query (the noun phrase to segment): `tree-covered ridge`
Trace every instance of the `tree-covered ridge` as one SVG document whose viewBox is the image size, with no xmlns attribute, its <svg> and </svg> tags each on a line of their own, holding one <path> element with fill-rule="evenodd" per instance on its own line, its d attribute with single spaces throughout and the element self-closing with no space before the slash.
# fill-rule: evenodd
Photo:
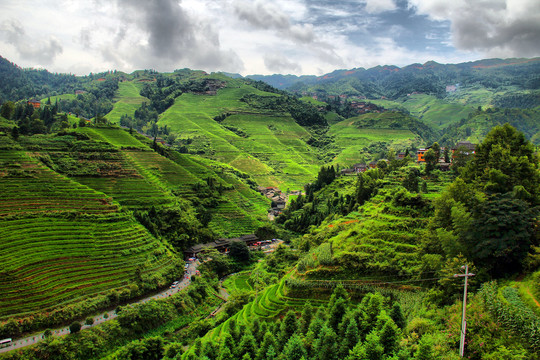
<svg viewBox="0 0 540 360">
<path fill-rule="evenodd" d="M 305 235 L 295 243 L 300 249 L 315 249 L 321 244 L 330 244 L 334 260 L 332 268 L 321 270 L 308 254 L 304 266 L 310 277 L 335 277 L 400 275 L 420 279 L 434 272 L 442 276 L 451 264 L 453 257 L 465 256 L 461 260 L 477 265 L 479 278 L 499 277 L 537 267 L 539 238 L 535 229 L 538 223 L 538 159 L 531 144 L 514 128 L 507 124 L 500 127 L 495 127 L 477 147 L 474 155 L 464 168 L 454 167 L 455 175 L 431 169 L 426 165 L 422 171 L 402 160 L 391 160 L 389 164 L 354 176 L 344 176 L 324 181 L 325 186 L 318 186 L 319 180 L 306 188 L 306 196 L 295 199 L 276 221 L 287 229 Z M 447 297 L 447 285 L 442 284 L 432 295 L 440 301 Z M 318 177 L 326 180 L 328 171 L 323 168 Z"/>
<path fill-rule="evenodd" d="M 2 102 L 9 100 L 16 101 L 31 98 L 41 98 L 48 95 L 68 93 L 72 93 L 79 86 L 79 79 L 73 75 L 63 74 L 53 74 L 45 70 L 23 69 L 14 64 L 9 62 L 6 58 L 0 57 L 0 77 L 2 81 L 0 85 L 0 98 Z"/>
<path fill-rule="evenodd" d="M 506 124 L 492 129 L 483 142 L 477 146 L 474 156 L 461 172 L 461 176 L 448 188 L 437 204 L 434 225 L 442 227 L 441 236 L 453 236 L 456 241 L 450 251 L 455 253 L 462 252 L 486 271 L 496 275 L 518 272 L 529 265 L 539 255 L 534 253 L 534 247 L 538 245 L 538 235 L 534 229 L 537 223 L 539 194 L 539 185 L 538 159 L 531 144 L 525 140 L 525 136 L 510 125 Z"/>
<path fill-rule="evenodd" d="M 268 76 L 268 80 L 273 86 L 294 91 L 307 91 L 327 93 L 333 95 L 359 95 L 371 98 L 379 98 L 383 96 L 391 98 L 398 98 L 414 92 L 421 92 L 434 94 L 441 97 L 445 95 L 447 85 L 473 86 L 477 84 L 487 88 L 496 88 L 502 86 L 517 86 L 523 89 L 538 90 L 539 82 L 538 76 L 539 60 L 535 59 L 495 59 L 456 64 L 441 64 L 431 61 L 424 64 L 412 64 L 401 68 L 394 66 L 378 66 L 368 69 L 360 68 L 344 70 L 338 70 L 320 77 L 297 77 L 295 81 L 275 82 L 272 78 L 280 75 Z M 257 76 L 257 80 L 265 81 L 267 77 Z"/>
</svg>

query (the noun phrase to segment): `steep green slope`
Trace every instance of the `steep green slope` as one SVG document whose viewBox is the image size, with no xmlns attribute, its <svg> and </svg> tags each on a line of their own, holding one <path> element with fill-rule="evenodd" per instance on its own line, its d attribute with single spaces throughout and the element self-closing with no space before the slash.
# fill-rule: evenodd
<svg viewBox="0 0 540 360">
<path fill-rule="evenodd" d="M 182 263 L 180 257 L 155 238 L 131 217 L 121 213 L 110 197 L 69 179 L 51 170 L 22 150 L 1 150 L 0 193 L 2 197 L 0 213 L 1 233 L 0 272 L 1 316 L 14 315 L 45 310 L 96 296 L 104 291 L 138 285 L 149 289 L 164 285 L 173 277 L 178 275 L 176 268 Z M 138 295 L 137 289 L 131 295 Z"/>
<path fill-rule="evenodd" d="M 201 226 L 194 217 L 206 213 L 209 228 L 218 236 L 238 236 L 253 232 L 265 222 L 269 200 L 252 189 L 257 185 L 247 175 L 227 165 L 192 155 L 179 154 L 166 149 L 169 159 L 150 149 L 151 141 L 140 135 L 137 139 L 124 129 L 83 127 L 74 132 L 52 135 L 21 136 L 17 141 L 1 135 L 0 166 L 0 219 L 2 230 L 1 274 L 2 316 L 40 311 L 71 302 L 81 302 L 83 296 L 91 298 L 104 291 L 128 289 L 137 284 L 142 291 L 165 285 L 172 277 L 177 276 L 181 258 L 169 245 L 158 240 L 132 217 L 122 212 L 121 208 L 146 212 L 152 209 L 181 209 L 183 221 L 194 223 L 183 226 Z M 177 242 L 183 246 L 208 239 L 191 238 L 185 242 Z M 136 296 L 140 292 L 127 290 L 128 295 Z M 20 253 L 20 257 L 12 258 L 12 253 Z M 198 230 L 188 235 L 195 237 Z"/>
<path fill-rule="evenodd" d="M 149 103 L 150 100 L 140 95 L 140 91 L 143 87 L 143 83 L 133 80 L 135 81 L 124 81 L 119 83 L 119 87 L 115 95 L 113 109 L 105 116 L 111 123 L 119 123 L 121 115 L 127 115 L 133 117 L 135 110 L 137 110 L 143 102 Z"/>
<path fill-rule="evenodd" d="M 464 118 L 467 118 L 470 113 L 475 110 L 474 104 L 462 104 L 457 101 L 451 101 L 439 99 L 434 96 L 423 94 L 411 94 L 403 102 L 384 100 L 369 100 L 373 103 L 390 109 L 395 108 L 404 109 L 428 125 L 436 129 L 441 130 L 455 123 Z"/>
<path fill-rule="evenodd" d="M 242 171 L 250 173 L 262 185 L 296 188 L 301 186 L 312 178 L 321 162 L 316 151 L 305 142 L 310 138 L 310 133 L 302 127 L 286 112 L 255 107 L 242 100 L 245 95 L 274 98 L 279 95 L 258 90 L 240 81 L 227 79 L 226 87 L 218 90 L 216 95 L 188 93 L 184 93 L 175 100 L 174 104 L 161 115 L 158 122 L 159 126 L 167 126 L 172 133 L 176 133 L 181 141 L 190 139 L 188 147 L 191 152 L 200 153 L 212 159 L 232 165 Z M 224 114 L 229 115 L 219 122 L 213 119 Z"/>
<path fill-rule="evenodd" d="M 368 162 L 381 153 L 385 154 L 391 147 L 397 152 L 412 147 L 418 147 L 436 138 L 436 133 L 423 123 L 407 115 L 397 112 L 371 113 L 348 119 L 332 125 L 329 134 L 335 137 L 336 144 L 342 150 L 333 162 L 337 164 L 351 165 L 357 162 Z"/>
<path fill-rule="evenodd" d="M 109 167 L 122 171 L 125 175 L 111 178 L 108 174 L 77 177 L 77 180 L 111 196 L 122 205 L 134 209 L 147 209 L 152 206 L 171 205 L 179 201 L 189 201 L 195 206 L 201 203 L 201 190 L 208 188 L 208 179 L 212 179 L 220 189 L 220 193 L 214 193 L 215 201 L 212 206 L 199 210 L 207 213 L 211 218 L 209 227 L 221 236 L 238 236 L 254 232 L 267 219 L 268 200 L 254 190 L 256 184 L 248 184 L 249 176 L 221 163 L 191 155 L 183 154 L 167 150 L 168 157 L 160 155 L 149 147 L 151 141 L 141 136 L 133 137 L 126 130 L 115 128 L 83 128 L 78 130 L 98 140 L 105 140 L 119 148 L 118 159 L 110 159 L 110 153 L 102 155 L 108 157 L 107 162 Z"/>
<path fill-rule="evenodd" d="M 496 126 L 508 123 L 523 133 L 533 144 L 540 144 L 540 107 L 530 109 L 525 109 L 513 108 L 509 109 L 495 108 L 489 108 L 485 110 L 478 109 L 470 113 L 468 117 L 462 119 L 458 122 L 451 125 L 444 131 L 444 134 L 440 140 L 440 144 L 451 145 L 461 139 L 470 141 L 473 143 L 477 143 L 481 142 L 491 129 Z"/>
</svg>

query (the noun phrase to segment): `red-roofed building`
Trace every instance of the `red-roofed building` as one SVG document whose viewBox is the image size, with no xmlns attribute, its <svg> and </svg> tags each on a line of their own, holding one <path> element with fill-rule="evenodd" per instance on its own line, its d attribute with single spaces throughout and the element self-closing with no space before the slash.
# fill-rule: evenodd
<svg viewBox="0 0 540 360">
<path fill-rule="evenodd" d="M 39 109 L 41 105 L 41 102 L 38 100 L 32 99 L 27 102 L 27 104 L 31 105 L 35 108 L 33 109 Z"/>
</svg>

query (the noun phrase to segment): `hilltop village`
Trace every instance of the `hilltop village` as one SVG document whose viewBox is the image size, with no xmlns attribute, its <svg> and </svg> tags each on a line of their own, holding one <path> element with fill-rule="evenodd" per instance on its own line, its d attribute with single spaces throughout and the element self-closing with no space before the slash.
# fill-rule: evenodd
<svg viewBox="0 0 540 360">
<path fill-rule="evenodd" d="M 468 141 L 461 141 L 456 144 L 456 146 L 450 149 L 441 146 L 438 151 L 439 155 L 437 163 L 441 171 L 449 171 L 453 161 L 457 156 L 458 152 L 466 156 L 476 153 L 475 152 L 476 145 Z M 378 161 L 372 161 L 367 164 L 361 163 L 354 164 L 351 168 L 345 168 L 340 171 L 340 175 L 348 175 L 365 172 L 366 170 L 377 168 L 379 161 L 389 162 L 387 159 L 382 159 Z M 426 163 L 426 159 L 424 157 L 427 151 L 433 148 L 433 146 L 418 149 L 416 153 L 416 162 L 419 164 Z M 408 156 L 412 156 L 407 152 L 401 152 L 396 155 L 396 159 L 401 160 Z"/>
</svg>

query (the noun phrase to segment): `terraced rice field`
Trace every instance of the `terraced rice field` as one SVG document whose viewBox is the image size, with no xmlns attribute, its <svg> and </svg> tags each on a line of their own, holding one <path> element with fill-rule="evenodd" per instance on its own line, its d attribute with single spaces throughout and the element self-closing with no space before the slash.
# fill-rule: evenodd
<svg viewBox="0 0 540 360">
<path fill-rule="evenodd" d="M 151 183 L 140 177 L 111 178 L 105 177 L 81 177 L 77 179 L 79 182 L 113 197 L 114 200 L 119 202 L 124 207 L 130 209 L 145 209 L 152 206 L 169 205 L 174 204 L 174 199 L 166 193 L 157 188 Z"/>
<path fill-rule="evenodd" d="M 289 116 L 266 115 L 249 108 L 246 103 L 239 101 L 242 95 L 254 92 L 253 88 L 247 88 L 244 84 L 237 87 L 230 86 L 219 91 L 219 96 L 201 95 L 186 93 L 177 98 L 174 105 L 161 115 L 159 121 L 160 126 L 166 125 L 181 137 L 194 139 L 192 147 L 205 151 L 211 149 L 206 156 L 218 161 L 226 163 L 252 175 L 261 185 L 297 188 L 316 177 L 320 163 L 314 150 L 304 142 L 310 138 L 310 134 Z M 216 116 L 228 112 L 234 113 L 221 124 L 212 119 Z M 245 132 L 246 136 L 241 136 L 226 127 L 234 127 Z M 274 95 L 255 90 L 257 94 L 268 96 Z M 272 123 L 272 130 L 267 126 Z"/>
<path fill-rule="evenodd" d="M 254 191 L 233 172 L 227 170 L 221 167 L 221 171 L 216 163 L 210 160 L 200 158 L 188 157 L 179 155 L 186 158 L 181 163 L 186 164 L 184 168 L 191 171 L 202 179 L 207 178 L 204 175 L 208 169 L 216 169 L 213 175 L 218 177 L 225 185 L 232 188 L 234 190 L 225 190 L 222 195 L 220 204 L 214 210 L 212 220 L 209 225 L 215 231 L 229 237 L 239 236 L 251 233 L 257 228 L 262 225 L 267 218 L 267 212 L 270 205 L 270 201 L 259 193 Z M 203 172 L 199 173 L 202 168 Z"/>
<path fill-rule="evenodd" d="M 345 120 L 331 126 L 329 133 L 335 137 L 337 145 L 341 148 L 341 153 L 334 159 L 333 163 L 350 166 L 361 161 L 366 162 L 371 161 L 371 155 L 364 149 L 374 142 L 385 142 L 390 147 L 392 147 L 398 151 L 412 145 L 417 145 L 421 141 L 409 130 L 381 129 L 361 129 L 354 127 L 351 120 Z"/>
<path fill-rule="evenodd" d="M 129 134 L 129 132 L 122 129 L 112 128 L 104 128 L 85 127 L 81 128 L 78 128 L 77 131 L 88 135 L 93 139 L 101 141 L 105 141 L 115 146 L 122 148 L 138 148 L 142 149 L 149 150 L 148 146 L 147 146 L 134 137 Z"/>
<path fill-rule="evenodd" d="M 132 81 L 119 82 L 119 86 L 114 100 L 116 100 L 111 111 L 105 116 L 111 123 L 119 123 L 122 115 L 126 115 L 133 117 L 135 112 L 140 106 L 144 102 L 150 103 L 150 100 L 140 95 L 140 91 L 143 87 L 143 83 Z"/>
<path fill-rule="evenodd" d="M 226 290 L 230 294 L 235 294 L 248 292 L 253 291 L 253 288 L 249 282 L 250 272 L 241 272 L 230 276 L 224 281 L 222 285 Z"/>
<path fill-rule="evenodd" d="M 1 220 L 0 235 L 0 316 L 17 315 L 35 311 L 41 311 L 113 288 L 117 289 L 135 283 L 138 269 L 145 275 L 156 277 L 163 286 L 166 281 L 166 274 L 173 273 L 179 259 L 153 237 L 140 225 L 127 216 L 115 214 L 103 217 L 64 218 L 43 216 L 38 218 L 28 217 L 19 219 Z"/>
<path fill-rule="evenodd" d="M 310 134 L 290 117 L 285 116 L 281 117 L 274 116 L 270 117 L 262 114 L 237 114 L 227 118 L 222 124 L 236 127 L 248 134 L 248 138 L 229 139 L 240 149 L 249 155 L 240 156 L 233 160 L 230 164 L 250 174 L 261 183 L 279 186 L 284 189 L 300 187 L 309 182 L 315 177 L 321 164 L 317 157 L 316 151 L 305 142 L 310 138 Z M 272 127 L 267 126 L 272 123 Z"/>
<path fill-rule="evenodd" d="M 22 151 L 0 151 L 0 295 L 0 316 L 19 315 L 47 309 L 115 288 L 120 288 L 134 283 L 138 275 L 149 278 L 157 285 L 165 285 L 168 274 L 174 274 L 180 259 L 128 215 L 119 213 L 117 206 L 110 197 L 89 187 L 56 173 Z"/>
<path fill-rule="evenodd" d="M 332 245 L 335 257 L 339 258 L 342 252 L 354 254 L 360 263 L 354 265 L 359 275 L 363 272 L 375 274 L 398 274 L 403 275 L 403 269 L 414 269 L 422 264 L 418 252 L 420 234 L 426 227 L 429 219 L 415 213 L 409 209 L 397 208 L 391 204 L 385 203 L 383 198 L 376 198 L 364 205 L 362 213 L 352 213 L 338 222 L 328 224 L 328 237 Z"/>
<path fill-rule="evenodd" d="M 212 340 L 216 340 L 225 332 L 229 331 L 229 323 L 233 320 L 239 323 L 249 324 L 257 317 L 270 320 L 282 314 L 289 309 L 293 309 L 300 312 L 308 299 L 295 298 L 286 295 L 285 286 L 285 281 L 291 275 L 286 275 L 279 283 L 270 286 L 256 296 L 254 300 L 246 305 L 237 313 L 210 332 L 203 338 L 203 342 Z M 316 307 L 326 304 L 327 302 L 323 300 L 309 299 L 312 305 Z"/>
<path fill-rule="evenodd" d="M 22 151 L 0 151 L 0 216 L 37 214 L 63 212 L 94 214 L 103 214 L 117 211 L 117 206 L 112 203 L 112 199 L 103 194 L 69 179 L 51 170 Z"/>
</svg>

